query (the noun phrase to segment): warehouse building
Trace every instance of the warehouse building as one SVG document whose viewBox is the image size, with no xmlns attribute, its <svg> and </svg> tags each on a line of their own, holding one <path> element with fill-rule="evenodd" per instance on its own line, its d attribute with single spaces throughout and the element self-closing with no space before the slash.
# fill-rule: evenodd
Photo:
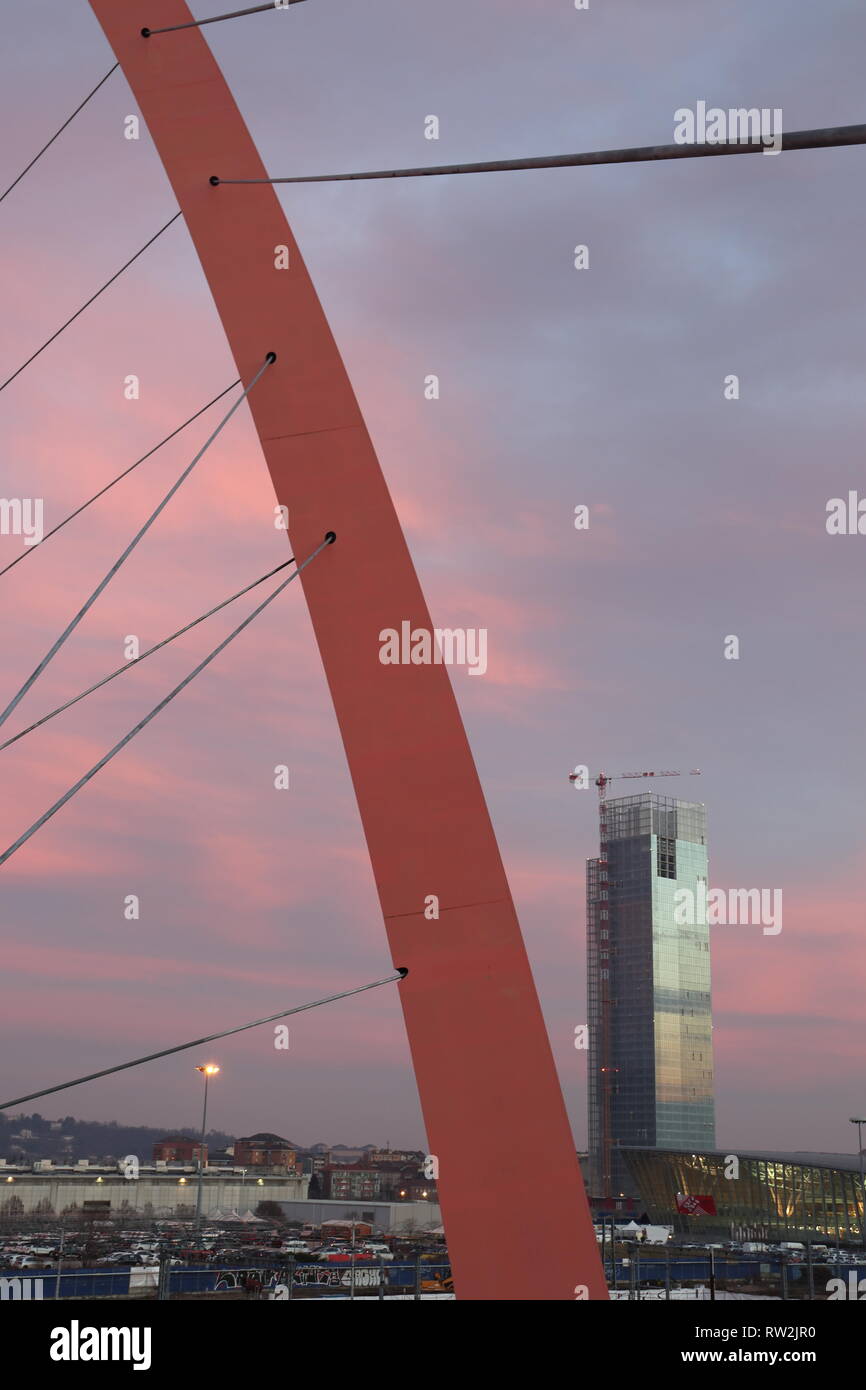
<svg viewBox="0 0 866 1390">
<path fill-rule="evenodd" d="M 187 1218 L 195 1215 L 198 1174 L 195 1164 L 159 1162 L 145 1165 L 130 1157 L 114 1165 L 96 1165 L 83 1160 L 73 1165 L 56 1165 L 46 1159 L 25 1167 L 0 1159 L 0 1219 L 33 1213 L 48 1216 L 76 1210 L 86 1213 L 116 1217 L 137 1215 L 146 1219 Z M 203 1175 L 202 1210 L 205 1219 L 213 1212 L 243 1214 L 263 1201 L 281 1202 L 305 1199 L 309 1185 L 308 1176 L 283 1174 L 255 1176 L 244 1169 L 206 1168 Z"/>
<path fill-rule="evenodd" d="M 299 1221 L 304 1225 L 318 1227 L 331 1220 L 352 1220 L 370 1225 L 375 1232 L 401 1233 L 407 1236 L 435 1230 L 441 1226 L 442 1219 L 439 1204 L 430 1201 L 414 1200 L 392 1202 L 321 1200 L 288 1200 L 280 1202 L 283 1213 L 289 1221 Z"/>
</svg>

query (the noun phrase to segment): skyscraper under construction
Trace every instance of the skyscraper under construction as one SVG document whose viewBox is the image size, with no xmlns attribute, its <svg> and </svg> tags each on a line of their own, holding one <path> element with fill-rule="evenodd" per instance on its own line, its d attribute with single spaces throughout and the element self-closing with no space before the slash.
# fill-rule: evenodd
<svg viewBox="0 0 866 1390">
<path fill-rule="evenodd" d="M 709 937 L 706 921 L 684 926 L 675 920 L 675 892 L 688 888 L 697 897 L 699 881 L 707 882 L 706 814 L 704 805 L 648 793 L 606 800 L 602 784 L 599 858 L 587 860 L 587 988 L 589 1035 L 589 1130 L 590 1192 L 595 1198 L 630 1194 L 633 1184 L 620 1149 L 623 1145 L 669 1149 L 713 1149 L 715 1144 Z"/>
</svg>

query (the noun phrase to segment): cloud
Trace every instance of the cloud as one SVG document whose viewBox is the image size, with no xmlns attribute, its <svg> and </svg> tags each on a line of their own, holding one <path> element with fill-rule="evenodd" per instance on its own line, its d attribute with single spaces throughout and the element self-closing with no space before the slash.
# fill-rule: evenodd
<svg viewBox="0 0 866 1390">
<path fill-rule="evenodd" d="M 714 873 L 786 886 L 783 935 L 714 942 L 720 1108 L 732 1130 L 819 1147 L 830 1119 L 824 1077 L 859 1086 L 852 1036 L 862 995 L 860 813 L 861 570 L 857 541 L 821 535 L 826 499 L 858 485 L 864 421 L 854 379 L 861 350 L 859 151 L 837 150 L 756 159 L 297 187 L 280 192 L 349 370 L 437 625 L 487 626 L 491 661 L 484 679 L 454 672 L 454 684 L 510 873 L 579 1139 L 585 1127 L 570 1038 L 582 1012 L 582 862 L 596 835 L 592 802 L 576 802 L 564 781 L 570 767 L 704 766 Z M 9 1094 L 155 1039 L 266 1011 L 273 996 L 375 977 L 388 958 L 372 872 L 312 628 L 297 583 L 1 870 L 0 899 L 7 1037 L 0 1074 Z M 336 0 L 208 35 L 272 172 L 381 167 L 666 141 L 682 103 L 783 105 L 787 129 L 848 122 L 859 101 L 863 15 L 842 0 L 792 4 L 788 25 L 740 0 L 708 19 L 700 7 L 629 0 L 580 12 L 542 0 L 443 0 L 433 12 L 386 0 L 372 10 Z M 2 394 L 3 494 L 44 496 L 49 524 L 58 520 L 232 381 L 236 372 L 186 230 L 179 222 Z M 122 139 L 132 95 L 117 74 L 4 203 L 3 248 L 11 275 L 0 334 L 4 378 L 171 214 L 174 202 L 150 138 Z M 10 732 L 119 665 L 128 633 L 155 642 L 286 557 L 268 472 L 243 406 L 9 724 Z M 260 1040 L 242 1040 L 218 1121 L 233 1127 L 419 1144 L 422 1127 L 397 1001 L 381 993 L 303 1024 L 304 1071 Z M 230 396 L 4 578 L 0 681 L 10 697 L 227 409 Z M 253 595 L 3 754 L 0 829 L 8 845 L 252 608 Z M 49 30 L 27 6 L 17 11 L 3 57 L 9 181 L 74 106 L 109 52 L 92 17 L 58 6 Z M 171 1124 L 189 1119 L 190 1076 L 169 1062 L 124 1083 L 100 1082 L 81 1101 L 103 1114 Z M 804 1079 L 795 1137 L 765 1078 L 771 1072 Z M 725 402 L 721 384 L 731 371 L 741 377 L 741 400 Z M 723 637 L 742 635 L 741 661 L 724 661 Z M 19 538 L 0 536 L 0 567 L 20 551 Z M 275 764 L 291 766 L 292 790 L 273 789 Z M 124 921 L 127 894 L 141 895 L 141 920 Z M 424 140 L 427 113 L 440 115 L 441 141 Z M 575 244 L 590 246 L 590 270 L 574 270 Z M 590 506 L 590 529 L 574 531 L 577 504 Z M 140 400 L 123 399 L 128 374 L 140 377 Z M 427 375 L 440 377 L 439 400 L 424 399 Z"/>
</svg>

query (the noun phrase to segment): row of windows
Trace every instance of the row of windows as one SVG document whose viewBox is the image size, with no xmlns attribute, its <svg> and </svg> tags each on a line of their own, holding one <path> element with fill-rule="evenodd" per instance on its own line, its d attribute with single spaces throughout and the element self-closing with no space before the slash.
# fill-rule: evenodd
<svg viewBox="0 0 866 1390">
<path fill-rule="evenodd" d="M 676 854 L 676 840 L 660 835 L 657 839 L 657 872 L 659 877 L 670 879 L 676 879 L 677 875 Z"/>
</svg>

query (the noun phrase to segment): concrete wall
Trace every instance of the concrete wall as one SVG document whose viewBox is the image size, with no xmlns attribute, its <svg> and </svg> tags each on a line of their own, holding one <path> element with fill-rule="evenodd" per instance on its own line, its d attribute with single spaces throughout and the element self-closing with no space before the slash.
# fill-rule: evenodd
<svg viewBox="0 0 866 1390">
<path fill-rule="evenodd" d="M 10 1197 L 20 1199 L 25 1213 L 33 1212 L 46 1199 L 57 1215 L 70 1206 L 83 1207 L 84 1202 L 110 1202 L 112 1215 L 132 1210 L 143 1215 L 149 1203 L 154 1216 L 193 1215 L 196 1201 L 196 1174 L 191 1172 L 161 1176 L 142 1173 L 138 1179 L 125 1179 L 117 1173 L 104 1175 L 102 1182 L 96 1182 L 97 1172 L 90 1176 L 67 1174 L 17 1174 L 10 1185 L 0 1178 L 0 1220 L 9 1213 L 4 1208 Z M 249 1174 L 245 1179 L 212 1171 L 205 1174 L 203 1185 L 203 1214 L 220 1210 L 224 1215 L 234 1209 L 241 1215 L 248 1209 L 254 1211 L 259 1202 L 266 1200 L 280 1202 L 305 1199 L 310 1178 L 264 1178 L 262 1187 Z M 178 1176 L 186 1177 L 186 1183 L 179 1183 Z M 182 1213 L 177 1210 L 182 1206 L 188 1209 Z"/>
</svg>

